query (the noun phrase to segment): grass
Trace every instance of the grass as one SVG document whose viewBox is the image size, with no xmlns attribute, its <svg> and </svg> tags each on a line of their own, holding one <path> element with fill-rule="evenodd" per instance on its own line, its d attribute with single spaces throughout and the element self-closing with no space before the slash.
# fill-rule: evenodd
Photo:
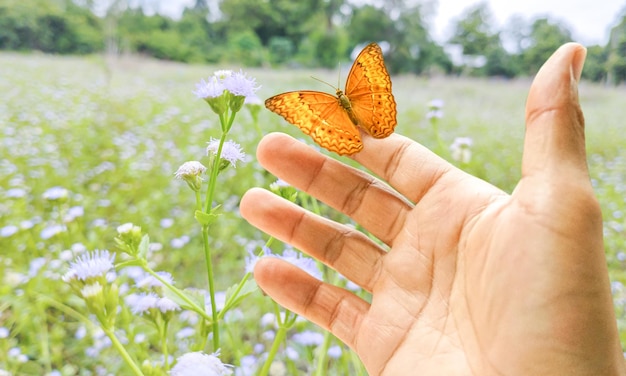
<svg viewBox="0 0 626 376">
<path fill-rule="evenodd" d="M 0 59 L 0 224 L 0 328 L 9 328 L 9 334 L 0 340 L 0 368 L 24 375 L 39 375 L 52 372 L 63 375 L 124 374 L 125 367 L 100 331 L 84 323 L 67 305 L 80 308 L 82 303 L 59 280 L 70 259 L 84 250 L 115 249 L 116 226 L 132 221 L 150 235 L 153 268 L 172 272 L 178 286 L 206 286 L 200 231 L 193 216 L 194 197 L 184 183 L 173 180 L 173 173 L 186 160 L 201 160 L 205 165 L 204 148 L 211 137 L 219 138 L 219 124 L 206 105 L 191 94 L 194 84 L 217 69 L 237 67 L 192 66 L 127 57 L 112 61 L 98 56 L 86 58 L 2 53 Z M 427 103 L 436 97 L 445 101 L 445 114 L 439 123 L 439 135 L 446 146 L 462 135 L 473 139 L 472 160 L 464 169 L 510 192 L 519 178 L 525 100 L 530 80 L 505 81 L 458 78 L 399 76 L 392 78 L 399 111 L 397 130 L 448 157 L 449 150 L 440 148 L 430 122 L 426 119 Z M 605 88 L 583 82 L 580 89 L 581 103 L 586 116 L 590 172 L 604 213 L 606 253 L 611 275 L 622 343 L 626 345 L 626 205 L 623 200 L 626 194 L 626 133 L 622 117 L 626 88 Z M 223 214 L 212 230 L 212 245 L 216 250 L 217 284 L 225 290 L 243 275 L 247 250 L 257 250 L 268 239 L 241 219 L 237 209 L 240 196 L 252 186 L 268 186 L 275 180 L 258 165 L 253 154 L 260 135 L 247 112 L 240 113 L 230 135 L 249 154 L 247 162 L 222 174 L 215 201 L 223 204 Z M 270 301 L 257 292 L 233 313 L 222 353 L 224 360 L 238 365 L 243 356 L 269 348 L 271 342 L 265 337 L 271 328 L 259 323 L 262 316 L 273 309 Z M 284 91 L 306 88 L 327 91 L 324 85 L 310 79 L 311 75 L 333 83 L 337 76 L 334 71 L 245 69 L 262 87 L 258 94 L 262 98 Z M 135 345 L 134 357 L 159 362 L 149 342 L 156 335 L 148 323 L 138 323 L 120 314 L 120 326 L 126 325 L 125 339 Z M 315 357 L 314 347 L 293 343 L 298 359 L 279 358 L 290 372 L 308 373 Z M 304 138 L 295 127 L 289 126 L 267 111 L 261 111 L 259 122 L 261 132 L 282 131 Z M 356 374 L 364 372 L 346 348 L 341 357 L 329 361 L 338 374 Z M 68 198 L 48 201 L 42 195 L 55 185 L 68 190 Z M 193 348 L 193 340 L 178 339 L 172 351 L 174 356 Z M 289 334 L 320 330 L 300 320 Z M 337 217 L 336 213 L 323 209 L 326 216 Z M 172 334 L 192 323 L 182 323 Z M 138 340 L 146 332 L 149 340 Z"/>
</svg>

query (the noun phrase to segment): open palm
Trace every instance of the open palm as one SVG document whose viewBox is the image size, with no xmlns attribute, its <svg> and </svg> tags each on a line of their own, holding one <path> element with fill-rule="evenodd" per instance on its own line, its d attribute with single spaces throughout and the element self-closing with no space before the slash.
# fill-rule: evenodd
<svg viewBox="0 0 626 376">
<path fill-rule="evenodd" d="M 364 150 L 353 158 L 388 183 L 325 156 L 283 134 L 270 134 L 261 142 L 257 154 L 260 162 L 278 177 L 348 215 L 388 246 L 388 251 L 353 228 L 319 217 L 262 189 L 252 189 L 242 198 L 241 213 L 250 223 L 318 259 L 372 293 L 371 304 L 340 288 L 316 280 L 292 265 L 277 259 L 263 259 L 255 267 L 255 278 L 263 290 L 281 304 L 329 330 L 357 352 L 371 375 L 555 375 L 588 375 L 624 372 L 603 250 L 601 214 L 591 188 L 586 165 L 583 118 L 578 105 L 576 84 L 584 59 L 584 48 L 571 43 L 558 50 L 536 76 L 527 102 L 527 128 L 521 181 L 511 195 L 450 165 L 415 142 L 396 134 L 382 141 L 364 137 Z"/>
</svg>

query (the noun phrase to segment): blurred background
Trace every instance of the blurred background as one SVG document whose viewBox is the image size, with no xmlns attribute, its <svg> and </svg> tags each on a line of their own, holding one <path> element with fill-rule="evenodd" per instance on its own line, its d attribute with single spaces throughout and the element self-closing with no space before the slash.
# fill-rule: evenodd
<svg viewBox="0 0 626 376">
<path fill-rule="evenodd" d="M 617 1 L 559 0 L 509 2 L 445 0 L 441 1 L 376 0 L 264 0 L 1 0 L 0 5 L 0 49 L 23 51 L 32 50 L 60 54 L 86 54 L 97 53 L 120 54 L 140 54 L 166 60 L 193 63 L 234 63 L 246 66 L 336 67 L 337 63 L 348 60 L 358 47 L 373 40 L 383 44 L 391 73 L 405 73 L 513 77 L 533 74 L 554 49 L 563 43 L 574 39 L 590 49 L 583 77 L 589 80 L 617 84 L 626 79 L 626 4 Z"/>
</svg>

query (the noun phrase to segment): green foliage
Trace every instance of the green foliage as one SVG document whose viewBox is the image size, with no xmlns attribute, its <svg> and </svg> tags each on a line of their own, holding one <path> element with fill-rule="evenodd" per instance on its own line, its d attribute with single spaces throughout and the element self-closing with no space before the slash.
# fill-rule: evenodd
<svg viewBox="0 0 626 376">
<path fill-rule="evenodd" d="M 88 10 L 78 6 L 69 1 L 23 0 L 1 0 L 0 5 L 0 49 L 17 50 L 38 50 L 51 53 L 65 53 L 84 54 L 96 52 L 103 48 L 102 27 L 99 19 Z"/>
<path fill-rule="evenodd" d="M 626 81 L 626 14 L 622 18 L 620 23 L 612 29 L 608 46 L 607 47 L 607 60 L 606 64 L 607 72 L 610 81 L 615 84 L 619 84 Z"/>
<path fill-rule="evenodd" d="M 597 45 L 587 47 L 587 56 L 581 78 L 596 82 L 606 81 L 607 76 L 607 55 L 606 48 Z"/>
<path fill-rule="evenodd" d="M 260 40 L 256 33 L 248 29 L 243 29 L 245 30 L 235 32 L 228 37 L 228 50 L 224 60 L 233 63 L 241 63 L 247 66 L 260 66 L 265 60 L 264 51 Z"/>
<path fill-rule="evenodd" d="M 250 66 L 261 66 L 265 64 L 331 68 L 347 60 L 355 47 L 371 42 L 386 42 L 385 55 L 387 66 L 392 73 L 439 74 L 459 74 L 507 77 L 532 76 L 547 57 L 561 44 L 571 40 L 569 29 L 559 21 L 543 18 L 528 21 L 520 16 L 513 16 L 501 30 L 497 29 L 488 3 L 484 2 L 469 6 L 455 23 L 454 34 L 446 44 L 459 45 L 464 59 L 454 64 L 442 45 L 433 40 L 429 26 L 433 2 L 359 2 L 343 0 L 276 0 L 268 1 L 246 0 L 218 0 L 219 13 L 204 0 L 199 0 L 185 9 L 180 19 L 144 12 L 151 3 L 114 1 L 102 9 L 100 2 L 64 0 L 0 0 L 0 50 L 38 50 L 50 53 L 83 54 L 104 52 L 119 51 L 147 55 L 161 59 L 194 63 L 210 63 L 229 62 Z M 626 79 L 626 29 L 623 18 L 613 29 L 610 41 L 602 54 L 599 48 L 591 53 L 583 77 L 594 81 L 605 80 L 618 84 Z M 101 17 L 96 17 L 91 10 L 98 4 Z"/>
<path fill-rule="evenodd" d="M 522 57 L 527 75 L 534 75 L 545 61 L 549 58 L 556 49 L 563 44 L 572 41 L 571 34 L 565 25 L 551 20 L 547 18 L 540 18 L 535 20 L 532 24 L 530 32 L 528 36 L 529 46 L 522 52 Z"/>
</svg>

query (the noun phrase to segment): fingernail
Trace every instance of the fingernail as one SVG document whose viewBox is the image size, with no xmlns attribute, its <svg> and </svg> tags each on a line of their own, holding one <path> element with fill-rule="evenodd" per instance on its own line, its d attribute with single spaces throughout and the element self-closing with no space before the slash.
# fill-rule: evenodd
<svg viewBox="0 0 626 376">
<path fill-rule="evenodd" d="M 578 83 L 580 80 L 587 52 L 586 48 L 582 46 L 579 46 L 572 59 L 571 66 L 571 74 L 573 79 Z"/>
</svg>

